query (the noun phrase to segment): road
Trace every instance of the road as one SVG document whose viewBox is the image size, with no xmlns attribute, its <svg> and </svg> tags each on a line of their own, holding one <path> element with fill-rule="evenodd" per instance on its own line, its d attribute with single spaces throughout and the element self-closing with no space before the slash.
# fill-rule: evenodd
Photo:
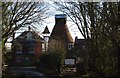
<svg viewBox="0 0 120 78">
<path fill-rule="evenodd" d="M 17 76 L 17 77 L 21 76 L 19 77 L 23 76 L 21 77 L 32 78 L 34 76 L 36 78 L 40 78 L 40 77 L 44 78 L 45 75 L 43 73 L 39 72 L 36 71 L 36 67 L 9 67 L 8 72 L 8 76 L 11 78 L 13 76 Z M 46 77 L 45 76 L 45 78 L 46 78 Z"/>
</svg>

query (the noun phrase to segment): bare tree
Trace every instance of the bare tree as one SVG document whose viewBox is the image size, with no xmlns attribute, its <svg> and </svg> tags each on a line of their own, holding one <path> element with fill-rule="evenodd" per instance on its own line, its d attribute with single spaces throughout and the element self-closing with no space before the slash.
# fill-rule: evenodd
<svg viewBox="0 0 120 78">
<path fill-rule="evenodd" d="M 90 40 L 91 37 L 90 32 L 90 27 L 91 23 L 90 18 L 88 14 L 88 9 L 86 8 L 87 6 L 88 5 L 80 2 L 55 2 L 54 4 L 59 8 L 55 8 L 60 11 L 61 11 L 70 17 L 70 18 L 78 28 L 80 32 L 86 41 L 85 45 L 86 47 L 86 51 L 84 51 L 84 53 L 85 55 L 81 57 L 84 61 L 84 64 L 87 69 L 89 66 L 90 58 L 90 54 L 92 54 L 91 51 L 90 45 L 91 47 Z M 81 55 L 77 55 L 78 57 Z M 88 71 L 85 69 L 84 69 L 84 70 Z M 79 54 L 81 54 L 80 52 Z"/>
<path fill-rule="evenodd" d="M 91 2 L 82 3 L 80 2 L 65 2 L 61 3 L 57 2 L 54 4 L 57 5 L 59 11 L 61 11 L 69 16 L 74 23 L 78 26 L 78 28 L 85 39 L 90 39 L 90 42 L 87 43 L 88 47 L 91 51 L 88 52 L 89 61 L 91 65 L 100 72 L 103 72 L 110 76 L 117 75 L 115 76 L 119 75 L 120 69 L 120 56 L 119 58 L 120 52 L 120 37 L 119 32 L 120 34 L 119 28 L 120 30 L 120 23 L 117 21 L 120 21 L 120 2 L 95 2 L 97 3 Z M 106 67 L 108 67 L 107 71 L 106 68 Z"/>
<path fill-rule="evenodd" d="M 86 9 L 84 4 L 79 2 L 78 3 L 76 2 L 55 2 L 54 4 L 59 7 L 55 9 L 59 10 L 57 11 L 61 11 L 69 16 L 71 19 L 77 26 L 80 32 L 85 39 L 86 39 L 90 38 L 89 32 L 90 24 L 88 23 L 90 23 L 88 18 L 86 17 L 88 17 Z"/>
<path fill-rule="evenodd" d="M 47 19 L 48 12 L 46 11 L 50 8 L 47 8 L 46 4 L 43 2 L 3 2 L 2 5 L 2 38 L 3 46 L 4 46 L 8 39 L 9 38 L 10 38 L 13 33 L 18 30 L 22 27 L 26 27 L 27 25 L 34 26 L 36 25 L 34 24 L 40 24 L 46 17 Z"/>
</svg>

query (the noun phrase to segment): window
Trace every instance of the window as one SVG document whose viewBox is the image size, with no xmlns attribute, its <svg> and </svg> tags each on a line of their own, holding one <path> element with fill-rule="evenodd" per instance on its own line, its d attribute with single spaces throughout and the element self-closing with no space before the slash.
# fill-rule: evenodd
<svg viewBox="0 0 120 78">
<path fill-rule="evenodd" d="M 68 43 L 68 50 L 71 50 L 73 46 L 73 43 Z"/>
<path fill-rule="evenodd" d="M 85 45 L 83 45 L 82 48 L 85 49 Z"/>
<path fill-rule="evenodd" d="M 22 60 L 23 59 L 19 56 L 16 57 L 16 62 L 21 62 Z"/>
<path fill-rule="evenodd" d="M 29 54 L 34 54 L 34 51 L 29 51 Z"/>
<path fill-rule="evenodd" d="M 22 52 L 23 51 L 20 50 L 16 51 L 16 54 L 22 54 Z"/>
<path fill-rule="evenodd" d="M 27 42 L 24 47 L 25 52 L 27 52 L 29 54 L 34 54 L 35 48 L 35 43 L 31 42 Z"/>
<path fill-rule="evenodd" d="M 44 39 L 47 43 L 49 40 L 49 36 L 44 36 Z"/>
<path fill-rule="evenodd" d="M 30 46 L 29 48 L 28 46 L 28 50 L 29 54 L 34 54 L 35 49 L 34 51 L 35 47 Z"/>
<path fill-rule="evenodd" d="M 42 43 L 42 51 L 45 51 L 45 45 L 46 44 Z"/>
<path fill-rule="evenodd" d="M 16 54 L 22 54 L 22 48 L 21 44 L 19 44 L 15 47 L 16 49 Z"/>
</svg>

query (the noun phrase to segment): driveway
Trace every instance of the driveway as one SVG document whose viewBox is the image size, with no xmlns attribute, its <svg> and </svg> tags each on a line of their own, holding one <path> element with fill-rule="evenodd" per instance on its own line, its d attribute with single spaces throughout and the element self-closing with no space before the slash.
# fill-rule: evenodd
<svg viewBox="0 0 120 78">
<path fill-rule="evenodd" d="M 44 74 L 40 72 L 37 72 L 35 67 L 10 67 L 8 73 L 8 77 L 12 78 L 14 77 L 17 78 L 15 77 L 19 78 L 17 77 L 21 78 L 46 78 Z M 34 76 L 35 77 L 33 77 L 33 76 Z"/>
</svg>

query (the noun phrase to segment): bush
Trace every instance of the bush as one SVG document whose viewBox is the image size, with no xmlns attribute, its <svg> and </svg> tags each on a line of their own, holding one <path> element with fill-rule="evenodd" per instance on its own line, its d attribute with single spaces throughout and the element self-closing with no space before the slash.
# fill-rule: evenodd
<svg viewBox="0 0 120 78">
<path fill-rule="evenodd" d="M 59 73 L 60 72 L 61 62 L 62 58 L 62 54 L 59 52 L 54 52 L 56 51 L 52 52 L 48 52 L 42 53 L 41 57 L 40 58 L 38 66 L 39 65 L 38 67 L 41 69 L 41 67 L 43 71 L 47 72 L 48 70 L 50 73 L 50 69 L 53 73 Z M 46 70 L 47 71 L 45 71 L 45 70 Z"/>
</svg>

